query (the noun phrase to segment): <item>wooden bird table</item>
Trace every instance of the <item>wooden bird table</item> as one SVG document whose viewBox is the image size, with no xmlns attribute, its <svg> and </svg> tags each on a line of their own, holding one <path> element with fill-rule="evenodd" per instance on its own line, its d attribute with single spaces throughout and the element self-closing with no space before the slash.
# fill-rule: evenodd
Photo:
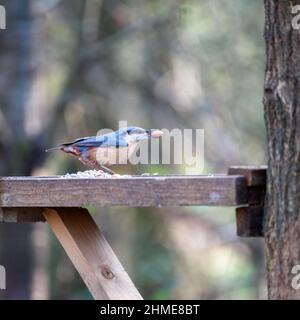
<svg viewBox="0 0 300 320">
<path fill-rule="evenodd" d="M 231 168 L 228 175 L 161 176 L 134 176 L 126 178 L 62 178 L 58 176 L 50 177 L 0 177 L 0 222 L 29 222 L 46 221 L 63 247 L 88 288 L 95 299 L 143 299 L 136 288 L 102 233 L 89 213 L 85 206 L 116 206 L 145 207 L 178 206 L 230 206 L 248 208 L 249 204 L 249 182 L 254 173 L 261 175 L 265 172 L 265 168 L 256 169 L 247 167 Z M 237 222 L 238 227 L 246 230 L 240 230 L 240 234 L 250 236 L 254 233 L 259 234 L 255 228 L 260 228 L 261 221 L 256 217 L 254 223 L 248 215 L 246 220 L 242 224 Z M 261 185 L 266 182 L 262 178 Z"/>
</svg>

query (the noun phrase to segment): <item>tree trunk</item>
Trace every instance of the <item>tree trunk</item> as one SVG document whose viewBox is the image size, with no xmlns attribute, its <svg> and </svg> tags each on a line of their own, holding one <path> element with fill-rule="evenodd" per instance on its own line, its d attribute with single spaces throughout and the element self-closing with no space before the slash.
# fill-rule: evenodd
<svg viewBox="0 0 300 320">
<path fill-rule="evenodd" d="M 265 28 L 265 36 L 267 55 L 267 61 L 265 78 L 264 97 L 265 119 L 267 131 L 268 151 L 268 180 L 266 206 L 264 226 L 268 279 L 268 290 L 270 299 L 300 299 L 300 292 L 295 285 L 296 276 L 292 272 L 293 266 L 300 265 L 300 30 L 293 29 L 292 20 L 295 15 L 292 12 L 292 7 L 300 2 L 296 1 L 265 0 L 265 11 L 266 15 Z"/>
</svg>

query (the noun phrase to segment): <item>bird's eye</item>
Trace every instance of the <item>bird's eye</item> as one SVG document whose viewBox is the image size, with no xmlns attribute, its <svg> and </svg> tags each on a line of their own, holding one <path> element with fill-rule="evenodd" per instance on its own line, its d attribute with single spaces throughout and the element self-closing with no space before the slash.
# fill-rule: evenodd
<svg viewBox="0 0 300 320">
<path fill-rule="evenodd" d="M 132 129 L 131 129 L 127 131 L 129 135 L 130 134 L 141 134 L 145 133 L 145 130 L 141 128 L 134 128 Z"/>
</svg>

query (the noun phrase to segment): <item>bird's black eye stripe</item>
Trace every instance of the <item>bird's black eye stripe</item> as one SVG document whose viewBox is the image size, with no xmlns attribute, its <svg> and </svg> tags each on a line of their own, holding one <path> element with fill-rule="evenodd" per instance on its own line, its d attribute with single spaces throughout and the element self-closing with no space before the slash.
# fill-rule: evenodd
<svg viewBox="0 0 300 320">
<path fill-rule="evenodd" d="M 144 130 L 140 128 L 131 128 L 127 130 L 127 133 L 130 134 L 141 134 L 145 133 L 145 130 Z"/>
</svg>

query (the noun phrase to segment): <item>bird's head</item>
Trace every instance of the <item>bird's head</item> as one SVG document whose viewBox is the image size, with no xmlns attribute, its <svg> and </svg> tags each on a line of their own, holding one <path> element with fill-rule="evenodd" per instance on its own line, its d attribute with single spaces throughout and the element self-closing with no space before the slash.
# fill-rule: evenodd
<svg viewBox="0 0 300 320">
<path fill-rule="evenodd" d="M 136 127 L 133 126 L 124 128 L 118 130 L 118 133 L 122 139 L 126 140 L 128 143 L 132 143 L 134 144 L 139 142 L 150 138 L 158 138 L 163 135 L 163 131 L 156 129 L 152 129 L 146 130 L 140 127 Z"/>
</svg>

